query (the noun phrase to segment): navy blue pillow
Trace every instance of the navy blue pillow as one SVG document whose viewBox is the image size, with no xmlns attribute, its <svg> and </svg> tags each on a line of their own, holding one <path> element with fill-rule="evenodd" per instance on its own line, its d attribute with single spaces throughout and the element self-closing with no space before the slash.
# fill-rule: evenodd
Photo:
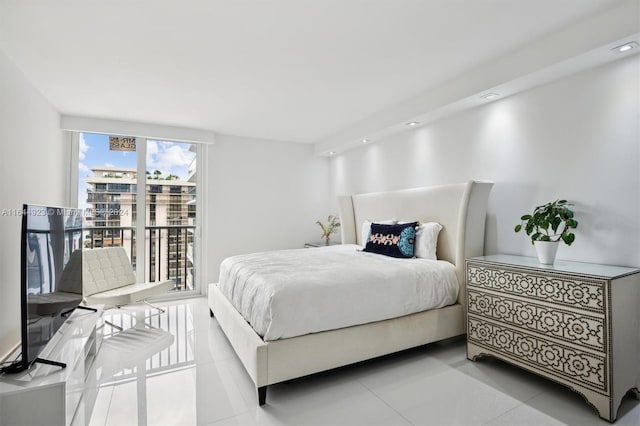
<svg viewBox="0 0 640 426">
<path fill-rule="evenodd" d="M 372 223 L 370 232 L 364 251 L 399 258 L 410 258 L 414 257 L 416 228 L 419 222 L 412 222 L 403 224 L 387 225 Z"/>
</svg>

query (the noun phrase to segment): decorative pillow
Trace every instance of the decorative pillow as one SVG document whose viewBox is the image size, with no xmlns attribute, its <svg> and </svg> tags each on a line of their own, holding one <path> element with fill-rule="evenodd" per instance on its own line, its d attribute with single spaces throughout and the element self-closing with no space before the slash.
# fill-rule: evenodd
<svg viewBox="0 0 640 426">
<path fill-rule="evenodd" d="M 363 249 L 364 249 L 369 238 L 371 225 L 372 223 L 376 223 L 388 225 L 392 225 L 397 223 L 397 221 L 393 219 L 389 219 L 391 220 L 373 221 L 365 220 L 362 225 L 362 230 L 361 237 L 362 239 L 361 244 Z"/>
<path fill-rule="evenodd" d="M 418 222 L 411 222 L 413 223 L 389 225 L 374 223 L 371 224 L 371 229 L 369 238 L 363 251 L 399 258 L 410 258 L 414 257 L 416 229 Z"/>
<path fill-rule="evenodd" d="M 417 227 L 416 232 L 415 252 L 414 253 L 416 257 L 421 258 L 436 260 L 436 251 L 439 232 L 443 229 L 442 225 L 436 222 L 428 222 Z"/>
</svg>

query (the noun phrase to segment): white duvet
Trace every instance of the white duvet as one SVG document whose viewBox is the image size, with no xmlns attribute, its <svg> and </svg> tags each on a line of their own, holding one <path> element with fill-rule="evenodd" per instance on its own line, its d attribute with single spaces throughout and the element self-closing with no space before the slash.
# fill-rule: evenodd
<svg viewBox="0 0 640 426">
<path fill-rule="evenodd" d="M 222 262 L 218 287 L 254 329 L 266 341 L 275 340 L 397 317 L 456 303 L 459 287 L 453 264 L 445 261 L 422 259 L 400 259 L 359 251 L 360 247 L 356 245 L 339 245 L 327 247 L 273 251 L 229 257 Z"/>
</svg>

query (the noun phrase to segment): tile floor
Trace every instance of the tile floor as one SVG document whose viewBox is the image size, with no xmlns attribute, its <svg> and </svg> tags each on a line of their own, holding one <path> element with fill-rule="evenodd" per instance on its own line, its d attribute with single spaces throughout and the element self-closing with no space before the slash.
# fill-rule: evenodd
<svg viewBox="0 0 640 426">
<path fill-rule="evenodd" d="M 127 327 L 147 321 L 158 329 L 131 329 L 127 332 L 110 336 L 111 330 L 107 325 L 104 330 L 107 335 L 87 381 L 83 403 L 73 424 L 106 425 L 361 425 L 587 425 L 608 424 L 597 417 L 581 397 L 563 387 L 498 361 L 486 358 L 474 363 L 466 360 L 464 343 L 461 339 L 431 345 L 380 359 L 269 387 L 266 406 L 259 407 L 254 387 L 215 320 L 210 317 L 205 297 L 160 304 L 168 309 L 164 315 L 153 315 L 153 310 L 143 305 L 107 311 L 105 318 Z M 628 396 L 623 402 L 616 425 L 640 425 L 640 402 Z"/>
</svg>

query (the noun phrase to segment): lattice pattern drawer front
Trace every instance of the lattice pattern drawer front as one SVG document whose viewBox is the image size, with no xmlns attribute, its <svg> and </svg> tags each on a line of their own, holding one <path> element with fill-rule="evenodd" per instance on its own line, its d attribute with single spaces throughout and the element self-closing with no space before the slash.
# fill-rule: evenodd
<svg viewBox="0 0 640 426">
<path fill-rule="evenodd" d="M 596 391 L 608 393 L 607 368 L 606 355 L 596 355 L 543 340 L 523 331 L 513 329 L 484 321 L 480 318 L 470 316 L 468 318 L 468 340 L 480 346 L 487 348 L 494 353 L 528 365 L 532 370 L 556 376 Z"/>
<path fill-rule="evenodd" d="M 557 308 L 522 301 L 474 290 L 468 290 L 468 312 L 492 319 L 505 324 L 530 331 L 534 331 L 576 344 L 581 345 L 605 352 L 606 333 L 605 318 L 597 316 L 577 313 Z"/>
<path fill-rule="evenodd" d="M 467 270 L 467 284 L 470 288 L 476 287 L 494 290 L 507 294 L 523 296 L 528 298 L 587 310 L 600 313 L 605 313 L 605 295 L 606 281 L 583 279 L 558 275 L 551 273 L 538 274 L 531 272 L 525 272 L 503 268 L 493 268 L 469 263 Z"/>
</svg>

